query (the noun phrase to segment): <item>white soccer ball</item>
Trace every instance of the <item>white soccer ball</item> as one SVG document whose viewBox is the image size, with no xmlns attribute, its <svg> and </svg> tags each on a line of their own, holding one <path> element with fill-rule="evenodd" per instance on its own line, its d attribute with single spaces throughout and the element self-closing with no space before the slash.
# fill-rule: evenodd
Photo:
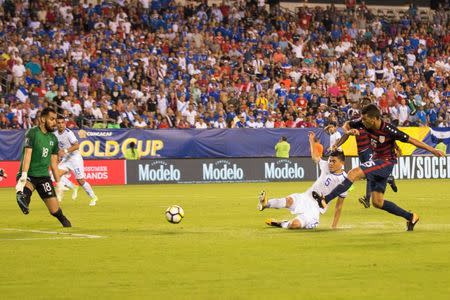
<svg viewBox="0 0 450 300">
<path fill-rule="evenodd" d="M 184 217 L 184 212 L 183 208 L 177 205 L 173 205 L 169 207 L 168 207 L 166 211 L 165 210 L 165 215 L 168 222 L 176 224 L 180 222 Z"/>
</svg>

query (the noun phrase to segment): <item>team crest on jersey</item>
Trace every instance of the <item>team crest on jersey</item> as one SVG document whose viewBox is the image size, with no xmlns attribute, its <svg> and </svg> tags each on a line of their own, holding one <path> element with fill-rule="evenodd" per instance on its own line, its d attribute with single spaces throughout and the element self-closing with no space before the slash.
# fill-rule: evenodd
<svg viewBox="0 0 450 300">
<path fill-rule="evenodd" d="M 383 136 L 379 136 L 379 141 L 380 143 L 384 143 L 385 141 L 385 137 Z"/>
<path fill-rule="evenodd" d="M 54 142 L 52 141 L 50 141 L 50 146 L 53 146 L 54 144 Z"/>
</svg>

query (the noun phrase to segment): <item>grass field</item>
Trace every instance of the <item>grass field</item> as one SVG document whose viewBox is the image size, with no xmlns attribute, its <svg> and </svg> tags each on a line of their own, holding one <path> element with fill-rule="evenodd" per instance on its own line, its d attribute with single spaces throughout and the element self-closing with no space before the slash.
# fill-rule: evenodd
<svg viewBox="0 0 450 300">
<path fill-rule="evenodd" d="M 364 183 L 358 183 L 346 201 L 339 230 L 330 230 L 332 210 L 322 217 L 320 228 L 309 231 L 292 231 L 266 227 L 263 221 L 268 217 L 289 217 L 288 211 L 267 210 L 261 213 L 256 210 L 256 196 L 263 187 L 270 196 L 281 196 L 305 190 L 311 183 L 276 183 L 188 185 L 147 185 L 119 187 L 94 187 L 100 199 L 98 207 L 88 207 L 88 197 L 81 191 L 78 201 L 72 201 L 68 192 L 62 208 L 75 227 L 62 230 L 35 194 L 31 206 L 31 213 L 27 216 L 22 215 L 15 203 L 13 189 L 0 189 L 0 299 L 130 299 L 217 299 L 448 299 L 450 292 L 450 221 L 449 180 L 425 181 L 398 181 L 399 191 L 396 195 L 390 190 L 386 196 L 401 206 L 419 212 L 421 219 L 414 232 L 405 232 L 405 221 L 379 210 L 362 208 L 356 200 L 363 190 Z M 180 204 L 187 214 L 181 224 L 173 225 L 164 220 L 164 209 L 171 204 Z"/>
</svg>

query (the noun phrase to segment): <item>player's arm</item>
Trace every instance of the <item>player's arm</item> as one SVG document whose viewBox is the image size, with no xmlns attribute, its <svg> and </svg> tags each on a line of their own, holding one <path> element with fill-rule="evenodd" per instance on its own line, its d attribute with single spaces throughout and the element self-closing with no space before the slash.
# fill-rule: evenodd
<svg viewBox="0 0 450 300">
<path fill-rule="evenodd" d="M 342 208 L 344 203 L 344 199 L 346 199 L 342 197 L 338 197 L 338 199 L 336 203 L 335 208 L 334 218 L 332 224 L 332 228 L 335 229 L 337 228 L 337 225 L 339 221 L 341 214 Z"/>
<path fill-rule="evenodd" d="M 395 140 L 398 140 L 405 143 L 409 143 L 417 147 L 421 148 L 430 152 L 434 155 L 438 157 L 442 157 L 446 155 L 443 152 L 432 147 L 423 142 L 411 137 L 407 134 L 393 126 L 389 126 L 388 129 Z"/>
<path fill-rule="evenodd" d="M 73 143 L 72 146 L 67 149 L 60 149 L 60 156 L 64 156 L 63 155 L 71 153 L 79 149 L 79 145 L 77 141 L 74 145 Z"/>
<path fill-rule="evenodd" d="M 33 148 L 34 140 L 34 136 L 33 132 L 29 130 L 26 135 L 25 140 L 23 157 L 22 162 L 21 175 L 16 185 L 16 192 L 18 192 L 22 193 L 27 181 L 29 168 L 30 166 Z"/>
<path fill-rule="evenodd" d="M 443 152 L 430 146 L 423 142 L 411 137 L 410 136 L 407 142 L 417 147 L 421 148 L 430 152 L 434 155 L 438 157 L 444 157 L 445 155 Z"/>
<path fill-rule="evenodd" d="M 339 138 L 336 142 L 331 148 L 332 151 L 335 151 L 337 149 L 348 140 L 349 136 L 349 134 L 345 133 L 344 134 L 344 135 Z"/>
<path fill-rule="evenodd" d="M 315 141 L 314 140 L 315 136 L 314 132 L 310 131 L 309 134 L 309 140 L 311 156 L 312 160 L 316 163 L 320 163 L 319 162 L 321 158 L 316 152 L 314 148 Z"/>
</svg>

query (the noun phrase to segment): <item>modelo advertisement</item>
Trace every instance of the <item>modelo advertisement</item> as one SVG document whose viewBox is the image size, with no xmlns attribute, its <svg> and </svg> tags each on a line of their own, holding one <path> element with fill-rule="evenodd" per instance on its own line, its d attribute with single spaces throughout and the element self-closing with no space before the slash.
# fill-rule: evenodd
<svg viewBox="0 0 450 300">
<path fill-rule="evenodd" d="M 398 159 L 398 163 L 394 167 L 392 174 L 396 179 L 446 179 L 450 178 L 450 156 L 444 157 L 439 158 L 434 156 L 403 156 Z M 359 166 L 359 158 L 351 158 L 351 163 L 352 167 Z"/>
<path fill-rule="evenodd" d="M 315 180 L 317 173 L 317 169 L 315 164 L 311 159 L 305 158 L 280 159 L 266 158 L 237 158 L 235 159 L 183 159 L 127 161 L 127 183 L 131 184 L 136 183 L 140 184 L 147 183 L 188 183 L 231 182 L 251 182 Z"/>
</svg>

